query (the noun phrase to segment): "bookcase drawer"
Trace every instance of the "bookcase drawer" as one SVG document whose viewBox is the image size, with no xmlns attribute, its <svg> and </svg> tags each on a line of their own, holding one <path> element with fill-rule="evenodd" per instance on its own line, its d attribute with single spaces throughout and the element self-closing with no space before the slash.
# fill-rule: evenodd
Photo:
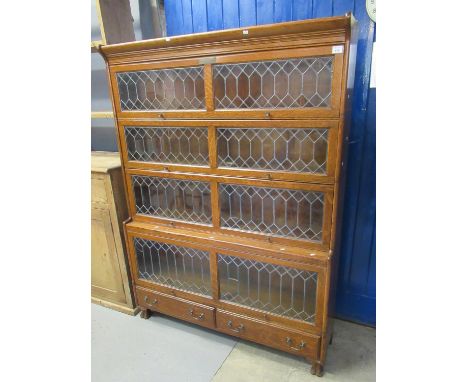
<svg viewBox="0 0 468 382">
<path fill-rule="evenodd" d="M 211 328 L 215 328 L 215 308 L 176 297 L 174 297 L 161 293 L 137 287 L 137 301 L 139 306 L 188 321 L 203 326 Z"/>
<path fill-rule="evenodd" d="M 301 356 L 315 358 L 319 355 L 320 337 L 288 329 L 275 325 L 270 324 L 245 316 L 223 310 L 216 310 L 216 324 L 218 330 L 228 334 L 252 341 L 295 354 Z"/>
</svg>

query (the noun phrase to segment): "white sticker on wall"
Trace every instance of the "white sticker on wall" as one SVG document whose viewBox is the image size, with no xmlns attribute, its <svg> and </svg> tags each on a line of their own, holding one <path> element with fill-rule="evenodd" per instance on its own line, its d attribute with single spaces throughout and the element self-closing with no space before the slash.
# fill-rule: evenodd
<svg viewBox="0 0 468 382">
<path fill-rule="evenodd" d="M 333 46 L 332 49 L 332 54 L 339 54 L 343 53 L 344 49 L 344 46 L 342 45 L 336 45 L 338 46 Z"/>
</svg>

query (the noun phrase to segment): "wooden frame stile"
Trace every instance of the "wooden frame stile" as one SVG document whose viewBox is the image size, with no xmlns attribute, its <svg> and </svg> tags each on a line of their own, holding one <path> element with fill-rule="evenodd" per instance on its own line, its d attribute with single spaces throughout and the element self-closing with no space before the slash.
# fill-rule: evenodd
<svg viewBox="0 0 468 382">
<path fill-rule="evenodd" d="M 335 250 L 337 241 L 337 234 L 340 230 L 342 213 L 344 200 L 344 193 L 339 191 L 344 185 L 346 165 L 346 155 L 349 138 L 349 131 L 351 120 L 352 86 L 355 84 L 350 80 L 341 82 L 342 89 L 341 93 L 343 97 L 340 103 L 340 115 L 336 153 L 337 157 L 335 165 L 335 179 L 333 204 L 332 221 L 330 232 L 330 256 L 329 263 L 327 267 L 327 280 L 325 301 L 328 301 L 325 307 L 320 356 L 320 363 L 314 366 L 318 375 L 322 375 L 326 356 L 328 344 L 331 343 L 333 335 L 333 322 L 331 316 L 334 312 L 336 289 L 336 283 L 338 275 L 339 253 Z M 350 18 L 350 27 L 346 31 L 346 41 L 344 45 L 344 53 L 343 58 L 348 64 L 343 66 L 343 78 L 347 80 L 350 73 L 354 76 L 354 68 L 356 51 L 352 57 L 351 45 L 357 45 L 357 23 L 354 17 L 350 12 L 345 15 Z"/>
<path fill-rule="evenodd" d="M 115 118 L 114 123 L 116 136 L 117 147 L 120 155 L 121 161 L 121 166 L 123 182 L 126 198 L 127 208 L 130 214 L 130 220 L 133 215 L 132 211 L 132 207 L 129 196 L 128 191 L 128 187 L 126 174 L 127 166 L 126 150 L 123 148 L 126 148 L 125 139 L 122 140 L 121 137 L 118 118 Z M 111 76 L 111 72 L 108 60 L 106 56 L 102 51 L 100 46 L 99 52 L 104 59 L 106 66 L 107 77 L 108 81 L 109 93 L 111 101 L 113 114 L 116 117 L 116 107 L 118 96 L 117 94 L 117 99 L 114 95 L 113 76 Z M 126 221 L 124 222 L 123 224 L 125 232 Z M 134 297 L 136 295 L 134 289 Z"/>
<path fill-rule="evenodd" d="M 215 301 L 219 301 L 220 297 L 220 289 L 218 273 L 217 258 L 216 250 L 215 249 L 211 249 L 209 250 L 210 256 L 210 270 L 211 278 L 212 294 L 213 298 Z"/>
<path fill-rule="evenodd" d="M 333 325 L 328 316 L 333 312 L 334 290 L 338 258 L 335 252 L 342 199 L 340 191 L 343 176 L 347 107 L 350 101 L 350 90 L 347 86 L 348 68 L 352 60 L 350 46 L 353 41 L 355 25 L 352 15 L 347 16 L 276 24 L 112 45 L 99 47 L 106 61 L 116 125 L 119 150 L 121 154 L 127 203 L 132 219 L 124 225 L 135 296 L 145 319 L 155 310 L 220 331 L 305 357 L 312 363 L 312 373 L 321 376 Z M 311 57 L 333 56 L 333 71 L 330 75 L 331 97 L 329 107 L 216 109 L 215 65 Z M 323 216 L 320 242 L 307 241 L 293 236 L 275 236 L 262 232 L 222 228 L 220 184 L 229 184 L 295 190 L 323 192 Z M 316 273 L 314 322 L 273 313 L 236 302 L 221 299 L 221 271 L 217 258 L 222 255 Z M 310 128 L 327 129 L 326 171 L 314 172 L 261 169 L 222 166 L 223 157 L 218 158 L 219 130 L 224 128 L 261 129 L 295 129 Z M 201 67 L 203 71 L 205 108 L 194 110 L 121 110 L 117 77 L 118 72 L 189 67 Z M 139 276 L 136 252 L 133 242 L 135 237 L 204 251 L 208 253 L 211 297 L 153 282 Z M 132 175 L 205 182 L 209 184 L 211 211 L 211 224 L 177 220 L 163 217 L 137 214 Z M 207 128 L 207 153 L 199 164 L 152 162 L 148 159 L 130 160 L 125 131 L 127 126 L 153 128 Z M 153 306 L 150 301 L 162 300 L 160 306 Z"/>
<path fill-rule="evenodd" d="M 209 63 L 204 65 L 204 70 L 205 92 L 205 101 L 206 109 L 209 113 L 210 112 L 214 111 L 214 102 L 213 81 L 213 77 L 212 64 Z"/>
</svg>

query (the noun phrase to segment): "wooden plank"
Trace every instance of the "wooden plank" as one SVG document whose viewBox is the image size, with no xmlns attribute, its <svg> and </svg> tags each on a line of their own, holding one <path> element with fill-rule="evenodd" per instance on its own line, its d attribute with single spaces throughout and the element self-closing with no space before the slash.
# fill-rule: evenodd
<svg viewBox="0 0 468 382">
<path fill-rule="evenodd" d="M 192 4 L 191 0 L 181 0 L 182 10 L 182 34 L 187 34 L 194 33 L 193 26 Z"/>
<path fill-rule="evenodd" d="M 239 24 L 241 26 L 251 26 L 257 24 L 257 17 L 256 0 L 239 0 L 239 19 L 240 17 Z"/>
<path fill-rule="evenodd" d="M 99 24 L 100 28 L 101 36 L 101 40 L 103 44 L 106 44 L 106 39 L 104 27 L 102 17 L 100 1 L 98 0 L 96 0 L 96 11 Z"/>
<path fill-rule="evenodd" d="M 167 30 L 167 36 L 183 35 L 183 31 L 182 12 L 182 7 L 181 0 L 165 0 L 165 10 Z"/>
<path fill-rule="evenodd" d="M 114 115 L 112 111 L 97 111 L 95 112 L 91 112 L 91 118 L 114 118 Z"/>
<path fill-rule="evenodd" d="M 207 0 L 207 30 L 212 31 L 219 30 L 223 28 L 223 0 Z"/>
<path fill-rule="evenodd" d="M 292 1 L 290 0 L 274 0 L 274 22 L 277 23 L 289 21 L 293 20 L 292 19 Z"/>
<path fill-rule="evenodd" d="M 333 16 L 342 16 L 346 14 L 348 12 L 353 12 L 354 10 L 354 5 L 355 1 L 353 0 L 334 0 L 333 3 Z"/>
<path fill-rule="evenodd" d="M 165 36 L 167 35 L 166 26 L 165 12 L 164 3 L 160 3 L 159 0 L 151 0 L 152 14 L 154 33 L 156 38 Z"/>
<path fill-rule="evenodd" d="M 238 1 L 227 0 L 223 0 L 223 29 L 234 28 L 239 28 L 239 6 Z"/>
<path fill-rule="evenodd" d="M 116 44 L 126 42 L 135 41 L 135 36 L 133 26 L 133 18 L 131 12 L 131 8 L 128 0 L 98 0 L 99 4 L 100 14 L 102 18 L 102 23 L 105 37 L 102 39 L 108 44 Z"/>
<path fill-rule="evenodd" d="M 333 0 L 314 0 L 313 3 L 313 18 L 317 18 L 328 17 L 332 16 L 333 10 Z"/>
<path fill-rule="evenodd" d="M 208 30 L 207 25 L 207 5 L 206 0 L 192 0 L 192 14 L 193 32 L 195 33 L 204 32 Z"/>
<path fill-rule="evenodd" d="M 294 0 L 293 2 L 292 13 L 292 20 L 302 20 L 312 18 L 312 8 L 313 2 L 310 0 Z"/>
<path fill-rule="evenodd" d="M 274 22 L 274 8 L 272 5 L 272 1 L 270 0 L 257 0 L 257 23 L 258 25 L 265 24 L 270 24 Z"/>
</svg>

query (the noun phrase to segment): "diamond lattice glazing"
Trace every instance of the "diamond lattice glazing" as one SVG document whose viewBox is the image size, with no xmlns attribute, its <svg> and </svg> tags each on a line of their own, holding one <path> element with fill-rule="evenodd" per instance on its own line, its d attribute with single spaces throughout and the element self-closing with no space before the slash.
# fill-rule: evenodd
<svg viewBox="0 0 468 382">
<path fill-rule="evenodd" d="M 184 68 L 123 72 L 117 73 L 117 80 L 119 92 L 121 109 L 124 111 L 133 110 L 180 110 L 201 109 L 205 109 L 205 99 L 203 67 L 189 67 Z"/>
<path fill-rule="evenodd" d="M 137 213 L 158 217 L 197 223 L 207 224 L 211 225 L 211 198 L 210 183 L 204 182 L 143 176 L 132 176 L 133 187 Z"/>
<path fill-rule="evenodd" d="M 208 132 L 206 128 L 166 127 L 135 127 L 127 126 L 125 129 L 128 156 L 129 160 L 153 162 L 198 165 L 209 165 Z"/>
<path fill-rule="evenodd" d="M 134 245 L 138 267 L 139 278 L 194 293 L 210 296 L 211 292 L 210 275 L 209 256 L 208 252 L 196 249 L 169 244 L 157 242 L 140 238 L 134 238 Z"/>
<path fill-rule="evenodd" d="M 281 128 L 219 128 L 217 132 L 218 146 L 218 165 L 222 167 L 245 168 L 285 171 L 308 172 L 318 174 L 326 173 L 328 138 L 328 129 L 306 128 L 297 129 Z"/>
<path fill-rule="evenodd" d="M 278 236 L 312 240 L 320 242 L 322 238 L 324 195 L 320 192 L 269 188 L 229 184 L 220 184 L 219 188 L 221 212 L 221 227 L 225 228 L 256 232 Z"/>
<path fill-rule="evenodd" d="M 220 109 L 247 108 L 251 109 L 258 108 L 306 108 L 329 107 L 331 102 L 333 63 L 333 56 L 306 58 L 233 64 L 213 65 L 215 107 Z"/>
<path fill-rule="evenodd" d="M 282 316 L 311 322 L 315 322 L 315 308 L 317 284 L 317 273 L 293 268 L 225 255 L 218 255 L 218 271 L 220 282 L 220 289 L 221 299 Z"/>
</svg>

